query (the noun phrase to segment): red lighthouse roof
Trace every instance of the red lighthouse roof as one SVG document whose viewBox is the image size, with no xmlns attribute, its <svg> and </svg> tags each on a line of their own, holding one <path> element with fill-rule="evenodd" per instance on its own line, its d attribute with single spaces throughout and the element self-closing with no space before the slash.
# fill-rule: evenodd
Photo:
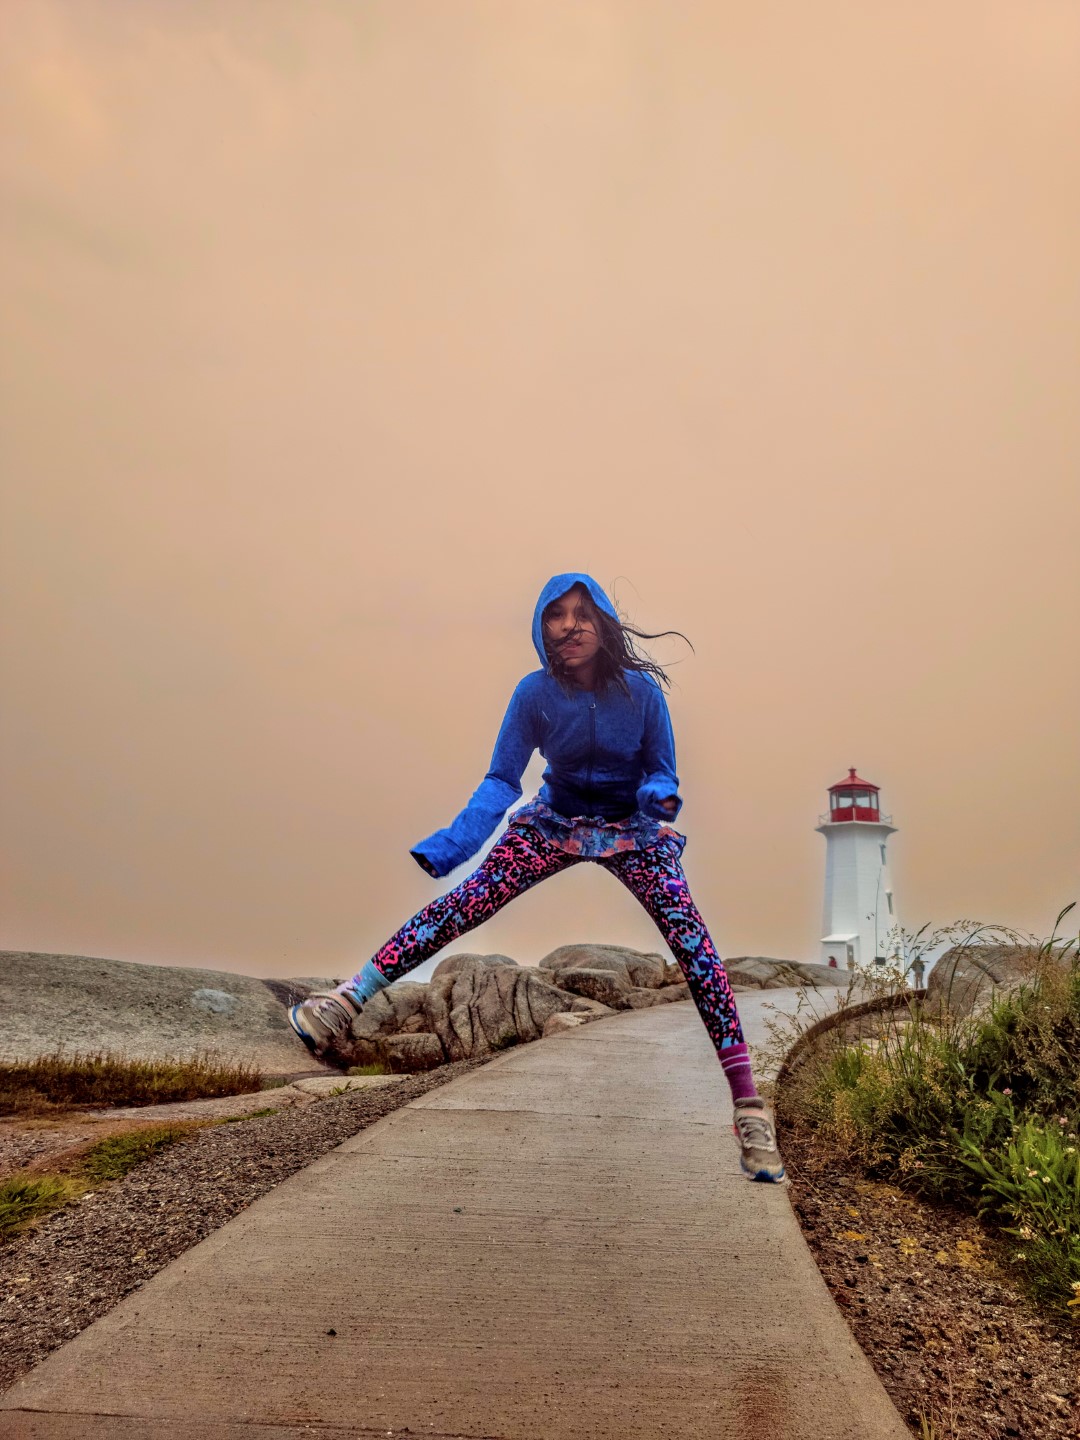
<svg viewBox="0 0 1080 1440">
<path fill-rule="evenodd" d="M 855 768 L 851 767 L 847 778 L 829 787 L 830 793 L 852 790 L 879 791 L 880 787 L 872 783 L 861 779 L 857 776 Z"/>
</svg>

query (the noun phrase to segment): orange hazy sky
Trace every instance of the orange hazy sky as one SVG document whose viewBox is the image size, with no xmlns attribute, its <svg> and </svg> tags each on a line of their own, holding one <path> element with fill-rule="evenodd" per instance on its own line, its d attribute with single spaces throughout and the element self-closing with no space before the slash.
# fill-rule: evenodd
<svg viewBox="0 0 1080 1440">
<path fill-rule="evenodd" d="M 1080 616 L 1080 9 L 1069 0 L 779 4 L 478 0 L 26 0 L 6 7 L 0 64 L 3 497 L 2 807 L 5 893 L 0 946 L 290 974 L 347 974 L 439 888 L 408 858 L 409 845 L 452 818 L 482 777 L 510 690 L 535 663 L 528 627 L 537 590 L 554 571 L 587 569 L 645 626 L 684 629 L 697 652 L 669 643 L 690 881 L 722 952 L 817 958 L 824 855 L 816 817 L 849 764 L 883 788 L 899 917 L 910 928 L 972 916 L 1044 932 L 1080 888 L 1078 620 Z M 587 938 L 654 946 L 652 925 L 610 877 L 584 865 L 528 894 L 459 947 L 537 959 L 556 944 Z"/>
</svg>

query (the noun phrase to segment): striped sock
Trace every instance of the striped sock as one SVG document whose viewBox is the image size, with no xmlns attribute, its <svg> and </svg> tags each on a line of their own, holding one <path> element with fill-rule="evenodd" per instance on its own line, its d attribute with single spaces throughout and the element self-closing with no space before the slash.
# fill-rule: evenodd
<svg viewBox="0 0 1080 1440">
<path fill-rule="evenodd" d="M 742 1100 L 756 1098 L 757 1092 L 752 1074 L 748 1047 L 744 1042 L 722 1045 L 719 1058 L 730 1087 L 733 1099 L 736 1103 Z"/>
</svg>

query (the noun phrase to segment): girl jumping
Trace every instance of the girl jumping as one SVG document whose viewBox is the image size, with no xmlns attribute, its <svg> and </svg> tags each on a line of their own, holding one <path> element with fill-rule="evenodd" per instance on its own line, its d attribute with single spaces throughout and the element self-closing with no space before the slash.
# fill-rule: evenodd
<svg viewBox="0 0 1080 1440">
<path fill-rule="evenodd" d="M 410 919 L 353 978 L 329 994 L 313 995 L 288 1010 L 290 1026 L 316 1056 L 345 1037 L 366 1001 L 536 884 L 584 860 L 596 862 L 623 883 L 651 915 L 681 969 L 731 1088 L 743 1171 L 753 1180 L 778 1183 L 785 1176 L 771 1117 L 756 1090 L 734 998 L 723 964 L 690 894 L 680 860 L 686 838 L 669 824 L 681 810 L 671 722 L 661 686 L 669 683 L 663 670 L 635 648 L 634 637 L 652 639 L 622 621 L 602 588 L 587 574 L 556 575 L 543 589 L 534 612 L 532 636 L 542 667 L 518 683 L 507 709 L 487 775 L 456 820 L 413 847 L 411 854 L 430 875 L 442 878 L 474 856 L 522 793 L 521 778 L 535 749 L 548 761 L 538 798 L 516 809 L 502 835 L 475 872 Z"/>
</svg>

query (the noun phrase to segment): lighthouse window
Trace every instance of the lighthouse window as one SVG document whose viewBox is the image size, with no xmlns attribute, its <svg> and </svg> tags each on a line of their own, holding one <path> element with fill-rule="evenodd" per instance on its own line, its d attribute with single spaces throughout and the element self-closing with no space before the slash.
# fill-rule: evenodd
<svg viewBox="0 0 1080 1440">
<path fill-rule="evenodd" d="M 883 842 L 880 846 L 881 862 L 884 866 L 886 862 L 886 848 Z"/>
<path fill-rule="evenodd" d="M 893 906 L 893 895 L 891 891 L 887 891 L 886 895 L 888 906 L 888 911 L 891 916 L 894 913 Z"/>
</svg>

